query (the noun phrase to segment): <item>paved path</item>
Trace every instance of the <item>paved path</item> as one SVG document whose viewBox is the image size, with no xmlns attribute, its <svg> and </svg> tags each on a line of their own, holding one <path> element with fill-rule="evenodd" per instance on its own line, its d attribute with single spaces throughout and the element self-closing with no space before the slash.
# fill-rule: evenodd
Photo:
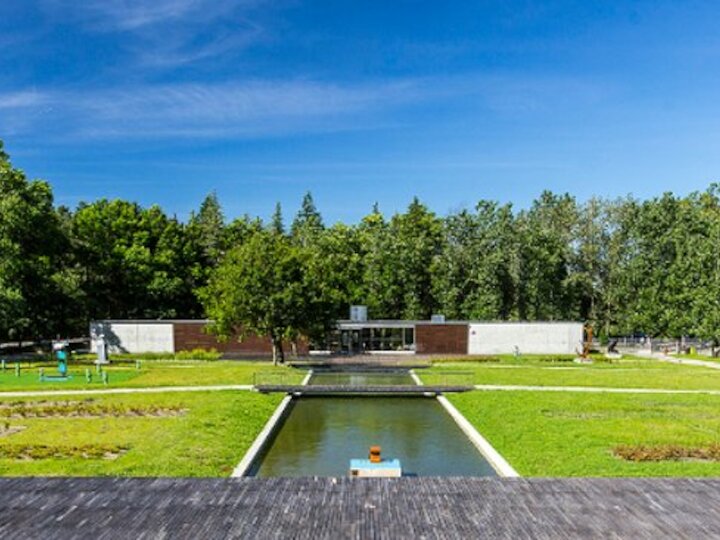
<svg viewBox="0 0 720 540">
<path fill-rule="evenodd" d="M 714 369 L 720 369 L 720 362 L 708 361 L 692 359 L 680 358 L 675 357 L 661 353 L 651 353 L 648 351 L 637 351 L 632 354 L 640 357 L 653 359 L 676 364 L 689 365 Z"/>
<path fill-rule="evenodd" d="M 590 387 L 582 386 L 545 386 L 523 385 L 474 385 L 475 390 L 492 391 L 528 391 L 551 392 L 583 392 L 592 393 L 649 394 L 697 394 L 720 395 L 720 390 L 686 389 L 663 389 L 641 388 Z"/>
<path fill-rule="evenodd" d="M 720 479 L 537 479 L 424 478 L 375 479 L 325 478 L 226 479 L 0 478 L 0 537 L 5 540 L 35 538 L 67 539 L 71 538 L 112 539 L 167 538 L 178 539 L 217 538 L 280 539 L 301 538 L 324 539 L 416 538 L 433 539 L 479 538 L 506 539 L 643 539 L 680 538 L 699 539 L 720 538 Z"/>
<path fill-rule="evenodd" d="M 73 396 L 116 395 L 120 394 L 155 393 L 227 391 L 251 391 L 255 387 L 251 385 L 205 385 L 203 386 L 177 386 L 155 387 L 121 388 L 111 388 L 99 390 L 77 390 L 16 391 L 0 392 L 0 399 L 5 398 Z M 489 391 L 570 392 L 637 394 L 693 394 L 720 395 L 720 390 L 706 389 L 669 389 L 605 387 L 567 386 L 505 385 L 474 385 L 474 390 Z"/>
<path fill-rule="evenodd" d="M 0 392 L 0 399 L 4 397 L 44 397 L 72 395 L 101 395 L 120 394 L 153 393 L 190 392 L 223 391 L 231 390 L 244 391 L 253 390 L 253 385 L 206 385 L 204 386 L 176 386 L 154 387 L 120 388 L 111 388 L 99 390 L 85 390 L 81 389 L 55 390 L 21 391 L 14 391 Z"/>
</svg>

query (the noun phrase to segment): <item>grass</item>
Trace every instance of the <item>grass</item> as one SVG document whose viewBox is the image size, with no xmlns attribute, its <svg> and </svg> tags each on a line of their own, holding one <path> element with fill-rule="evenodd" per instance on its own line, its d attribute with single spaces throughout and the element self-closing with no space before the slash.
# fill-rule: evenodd
<svg viewBox="0 0 720 540">
<path fill-rule="evenodd" d="M 84 476 L 107 475 L 148 476 L 228 476 L 242 457 L 281 399 L 281 395 L 262 395 L 252 392 L 199 392 L 195 393 L 108 395 L 91 399 L 73 398 L 55 402 L 48 399 L 2 397 L 2 391 L 23 390 L 101 389 L 106 387 L 93 367 L 71 362 L 70 373 L 74 378 L 66 382 L 40 381 L 38 371 L 43 366 L 46 376 L 56 372 L 53 363 L 22 363 L 19 377 L 15 376 L 14 364 L 9 364 L 0 374 L 0 475 L 57 475 Z M 132 361 L 119 361 L 108 366 L 109 388 L 246 384 L 271 381 L 300 382 L 306 372 L 263 362 L 213 361 L 142 361 L 139 370 Z M 85 371 L 88 367 L 94 377 L 91 383 L 85 381 Z"/>
<path fill-rule="evenodd" d="M 160 362 L 146 361 L 141 363 L 141 368 L 137 370 L 134 363 L 112 364 L 105 368 L 108 374 L 108 387 L 200 386 L 204 385 L 253 384 L 258 376 L 264 380 L 273 377 L 287 383 L 301 382 L 305 372 L 282 366 L 274 366 L 268 362 L 218 361 L 213 362 L 175 361 Z M 105 388 L 100 375 L 95 372 L 95 367 L 71 364 L 69 370 L 72 379 L 65 382 L 39 380 L 39 368 L 44 368 L 46 376 L 56 374 L 56 366 L 50 363 L 30 363 L 21 364 L 20 377 L 15 376 L 14 364 L 8 364 L 5 371 L 0 371 L 0 396 L 3 391 L 32 390 L 96 389 Z M 85 375 L 86 369 L 90 369 L 92 376 L 92 382 L 86 382 Z"/>
<path fill-rule="evenodd" d="M 593 394 L 570 392 L 496 391 L 476 391 L 449 397 L 457 407 L 523 476 L 711 476 L 720 474 L 720 461 L 696 458 L 713 456 L 720 439 L 720 396 L 701 395 Z M 444 361 L 430 369 L 417 372 L 425 383 L 465 383 L 497 385 L 621 387 L 625 388 L 720 390 L 720 370 L 666 363 L 648 359 L 628 358 L 612 362 L 601 361 L 591 364 L 576 364 L 562 357 L 549 361 L 543 357 L 502 357 L 480 361 Z"/>
<path fill-rule="evenodd" d="M 0 475 L 228 476 L 280 401 L 282 396 L 223 391 L 194 393 L 107 395 L 88 400 L 76 397 L 55 402 L 53 398 L 0 398 Z M 702 395 L 593 394 L 572 392 L 476 391 L 449 397 L 458 408 L 523 476 L 707 476 L 720 474 L 720 461 L 715 461 L 720 435 L 720 396 Z M 720 389 L 720 370 L 633 358 L 590 364 L 574 364 L 571 357 L 500 357 L 467 360 L 449 358 L 426 370 L 416 371 L 425 382 L 518 385 L 617 387 L 675 389 Z M 109 366 L 110 387 L 142 387 L 299 382 L 306 372 L 263 362 L 240 362 L 146 361 L 138 371 L 131 362 Z M 70 366 L 75 378 L 67 383 L 39 382 L 35 363 L 16 377 L 12 368 L 0 373 L 0 390 L 103 388 L 96 375 L 89 385 L 84 378 L 84 365 Z M 55 368 L 47 363 L 46 373 Z"/>
<path fill-rule="evenodd" d="M 685 459 L 669 459 L 657 461 L 634 461 L 616 457 L 615 452 L 626 447 L 666 451 L 668 447 L 676 448 L 675 455 L 702 455 L 702 449 L 713 448 L 720 442 L 720 396 L 696 395 L 636 395 L 529 392 L 474 392 L 452 395 L 450 399 L 522 476 L 715 476 L 720 474 L 720 461 Z"/>
<path fill-rule="evenodd" d="M 228 392 L 224 391 L 174 394 L 141 394 L 118 396 L 106 396 L 92 400 L 92 407 L 121 411 L 148 408 L 183 411 L 183 415 L 155 416 L 110 415 L 89 417 L 4 418 L 10 426 L 25 426 L 24 430 L 0 438 L 0 475 L 12 476 L 37 475 L 103 476 L 108 475 L 135 476 L 229 476 L 281 400 L 280 395 L 263 395 L 251 392 Z M 33 400 L 29 400 L 26 407 L 32 407 Z"/>
<path fill-rule="evenodd" d="M 685 366 L 632 357 L 614 361 L 597 361 L 592 364 L 576 364 L 563 357 L 557 358 L 553 361 L 546 361 L 541 357 L 523 357 L 517 360 L 510 356 L 502 356 L 493 361 L 454 361 L 450 359 L 435 365 L 430 369 L 416 371 L 426 384 L 447 382 L 453 384 L 465 383 L 493 385 L 585 386 L 595 387 L 669 389 L 720 390 L 720 370 L 693 366 Z M 452 373 L 458 373 L 453 378 Z"/>
</svg>

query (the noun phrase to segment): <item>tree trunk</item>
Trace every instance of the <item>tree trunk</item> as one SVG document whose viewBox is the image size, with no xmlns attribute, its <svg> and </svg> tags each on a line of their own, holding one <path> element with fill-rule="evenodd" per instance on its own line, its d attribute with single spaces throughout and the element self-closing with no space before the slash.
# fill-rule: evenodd
<svg viewBox="0 0 720 540">
<path fill-rule="evenodd" d="M 282 340 L 275 337 L 271 338 L 272 343 L 273 359 L 273 364 L 276 365 L 280 364 L 284 364 L 284 353 L 283 349 Z"/>
</svg>

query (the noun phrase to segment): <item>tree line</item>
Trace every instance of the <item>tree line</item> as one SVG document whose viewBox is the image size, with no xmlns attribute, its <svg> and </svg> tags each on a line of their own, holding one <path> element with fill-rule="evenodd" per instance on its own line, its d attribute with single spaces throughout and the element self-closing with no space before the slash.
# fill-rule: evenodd
<svg viewBox="0 0 720 540">
<path fill-rule="evenodd" d="M 373 318 L 427 319 L 435 312 L 452 319 L 507 320 L 580 320 L 590 322 L 601 336 L 639 334 L 668 337 L 693 336 L 716 340 L 720 337 L 720 186 L 713 184 L 707 190 L 682 197 L 668 193 L 645 201 L 630 197 L 611 200 L 594 198 L 582 203 L 569 194 L 542 193 L 527 209 L 516 210 L 510 205 L 484 199 L 471 208 L 439 216 L 415 198 L 404 211 L 386 217 L 376 206 L 356 224 L 326 224 L 308 192 L 288 227 L 279 204 L 269 222 L 246 215 L 228 221 L 215 194 L 210 194 L 186 222 L 169 215 L 158 206 L 144 207 L 129 201 L 103 199 L 69 208 L 55 205 L 49 183 L 28 178 L 12 165 L 0 142 L 0 341 L 85 334 L 89 320 L 108 318 L 214 318 L 218 334 L 227 334 L 240 323 L 279 341 L 299 335 L 320 335 L 336 318 L 346 318 L 350 304 L 366 304 Z"/>
</svg>

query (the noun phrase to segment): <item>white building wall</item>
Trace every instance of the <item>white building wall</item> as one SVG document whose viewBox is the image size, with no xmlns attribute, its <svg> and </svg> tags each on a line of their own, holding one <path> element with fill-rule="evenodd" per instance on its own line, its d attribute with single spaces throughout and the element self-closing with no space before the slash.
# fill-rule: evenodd
<svg viewBox="0 0 720 540">
<path fill-rule="evenodd" d="M 122 321 L 97 321 L 90 324 L 91 341 L 91 350 L 95 352 L 98 338 L 103 334 L 109 353 L 129 353 L 162 352 L 173 353 L 175 349 L 174 344 L 174 332 L 172 323 Z"/>
<path fill-rule="evenodd" d="M 505 354 L 513 353 L 516 349 L 522 354 L 573 354 L 582 350 L 583 336 L 583 325 L 579 323 L 540 323 L 473 323 L 469 324 L 468 354 L 474 355 Z"/>
</svg>

